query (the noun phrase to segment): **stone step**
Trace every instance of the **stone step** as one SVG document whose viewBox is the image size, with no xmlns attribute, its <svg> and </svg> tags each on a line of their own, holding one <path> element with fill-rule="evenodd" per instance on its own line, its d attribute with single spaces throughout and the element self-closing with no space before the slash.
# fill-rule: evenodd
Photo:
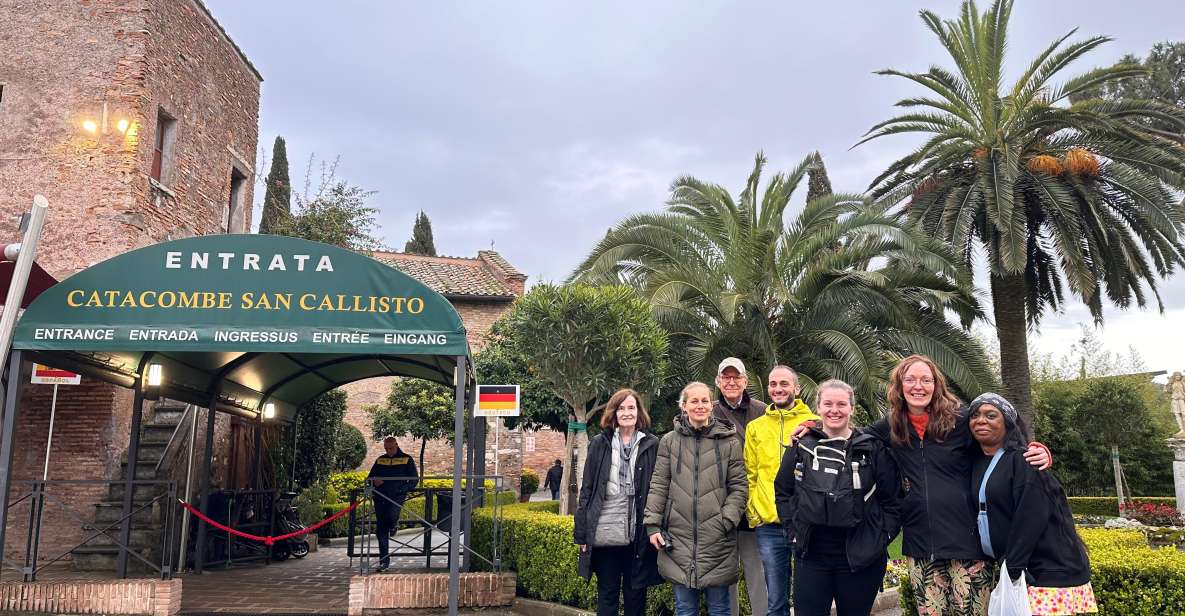
<svg viewBox="0 0 1185 616">
<path fill-rule="evenodd" d="M 139 448 L 138 457 L 138 463 L 151 462 L 154 467 L 160 460 L 164 454 L 167 445 L 164 443 L 145 443 L 142 441 Z M 126 449 L 121 455 L 121 463 L 126 464 L 128 457 L 128 452 Z"/>
<path fill-rule="evenodd" d="M 75 571 L 115 571 L 118 557 L 119 549 L 113 546 L 97 546 L 93 547 L 84 546 L 74 549 L 72 565 Z M 128 572 L 143 573 L 156 572 L 135 557 L 128 557 Z M 159 558 L 153 551 L 143 550 L 136 551 L 150 562 L 159 563 Z"/>
<path fill-rule="evenodd" d="M 159 529 L 149 526 L 139 528 L 132 527 L 129 534 L 129 545 L 138 550 L 145 548 L 158 548 L 160 542 Z M 114 529 L 107 530 L 107 534 L 102 534 L 90 540 L 86 545 L 92 547 L 115 547 L 121 529 L 117 525 Z M 83 526 L 84 535 L 81 539 L 95 534 L 99 529 L 92 526 Z"/>
<path fill-rule="evenodd" d="M 133 500 L 139 502 L 146 502 L 157 496 L 166 492 L 166 486 L 163 484 L 154 484 L 150 485 L 141 484 L 133 486 Z M 114 483 L 110 485 L 107 497 L 104 502 L 113 502 L 122 503 L 125 487 L 125 483 Z"/>
<path fill-rule="evenodd" d="M 95 512 L 94 524 L 100 527 L 104 527 L 121 519 L 123 515 L 123 502 L 101 502 L 95 505 Z M 154 505 L 153 507 L 145 509 L 133 515 L 131 519 L 133 528 L 155 528 L 158 524 L 159 517 L 156 513 L 160 505 Z M 145 503 L 133 503 L 132 512 L 137 509 Z"/>
<path fill-rule="evenodd" d="M 150 424 L 146 424 L 142 426 L 140 443 L 142 448 L 146 445 L 153 445 L 158 444 L 163 447 L 170 441 L 176 426 Z"/>
<path fill-rule="evenodd" d="M 134 479 L 143 480 L 151 480 L 156 478 L 155 475 L 157 461 L 149 461 L 141 459 L 136 465 L 136 470 Z M 121 460 L 120 469 L 117 481 L 127 477 L 127 464 L 126 459 Z"/>
</svg>

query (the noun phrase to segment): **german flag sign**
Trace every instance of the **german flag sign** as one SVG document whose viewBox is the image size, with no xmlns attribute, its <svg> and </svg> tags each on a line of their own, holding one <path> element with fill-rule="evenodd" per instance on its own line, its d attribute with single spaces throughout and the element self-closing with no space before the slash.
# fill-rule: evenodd
<svg viewBox="0 0 1185 616">
<path fill-rule="evenodd" d="M 475 412 L 475 416 L 512 417 L 520 416 L 520 391 L 518 385 L 477 385 L 477 398 Z"/>
</svg>

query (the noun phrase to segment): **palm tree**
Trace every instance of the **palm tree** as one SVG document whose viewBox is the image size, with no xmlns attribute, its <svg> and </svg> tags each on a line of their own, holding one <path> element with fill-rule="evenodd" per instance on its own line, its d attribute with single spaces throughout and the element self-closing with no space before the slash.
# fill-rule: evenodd
<svg viewBox="0 0 1185 616">
<path fill-rule="evenodd" d="M 870 409 L 881 406 L 888 369 L 903 354 L 922 351 L 937 359 L 965 395 L 977 394 L 991 383 L 991 373 L 981 347 L 959 326 L 945 319 L 949 311 L 967 324 L 980 315 L 965 269 L 944 245 L 857 195 L 828 194 L 812 200 L 790 221 L 785 220 L 791 196 L 806 175 L 822 163 L 816 154 L 808 157 L 787 174 L 775 174 L 760 192 L 765 157 L 758 153 L 752 173 L 736 201 L 725 188 L 690 177 L 675 180 L 665 212 L 633 215 L 614 226 L 579 267 L 572 279 L 598 283 L 627 283 L 649 300 L 659 321 L 671 335 L 673 347 L 686 362 L 686 376 L 710 381 L 717 363 L 726 356 L 742 357 L 751 368 L 751 388 L 763 394 L 764 375 L 776 363 L 787 363 L 798 371 L 807 396 L 821 380 L 840 377 L 857 388 L 861 401 Z"/>
<path fill-rule="evenodd" d="M 1048 311 L 1062 309 L 1065 287 L 1088 306 L 1096 322 L 1101 322 L 1104 296 L 1118 307 L 1145 306 L 1152 297 L 1163 312 L 1156 284 L 1185 262 L 1185 212 L 1172 193 L 1185 187 L 1185 149 L 1143 130 L 1149 119 L 1185 125 L 1185 112 L 1152 100 L 1078 100 L 1101 86 L 1145 73 L 1140 66 L 1122 65 L 1092 69 L 1056 85 L 1052 82 L 1070 64 L 1111 39 L 1099 36 L 1067 44 L 1074 30 L 1051 43 L 1007 89 L 1002 77 L 1011 0 L 996 0 L 986 12 L 979 13 L 974 2 L 966 0 L 959 19 L 944 21 L 927 10 L 920 17 L 947 50 L 956 67 L 954 72 L 935 66 L 922 74 L 888 70 L 879 73 L 903 77 L 926 87 L 931 96 L 904 99 L 896 104 L 911 111 L 874 126 L 859 143 L 897 133 L 922 133 L 928 140 L 894 163 L 872 183 L 872 194 L 886 203 L 903 204 L 898 213 L 919 224 L 926 232 L 949 243 L 969 267 L 982 254 L 988 268 L 1004 390 L 1028 420 L 1033 418 L 1026 332 Z"/>
</svg>

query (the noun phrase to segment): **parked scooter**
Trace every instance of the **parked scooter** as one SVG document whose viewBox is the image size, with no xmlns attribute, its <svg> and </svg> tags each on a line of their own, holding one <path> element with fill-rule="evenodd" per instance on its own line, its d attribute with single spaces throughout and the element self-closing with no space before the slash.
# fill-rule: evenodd
<svg viewBox="0 0 1185 616">
<path fill-rule="evenodd" d="M 292 492 L 282 492 L 277 495 L 276 508 L 275 531 L 276 535 L 282 535 L 301 530 L 305 528 L 293 503 L 296 493 Z M 277 542 L 273 546 L 273 560 L 285 560 L 290 556 L 297 558 L 303 558 L 309 553 L 310 547 L 306 536 L 303 535 Z"/>
</svg>

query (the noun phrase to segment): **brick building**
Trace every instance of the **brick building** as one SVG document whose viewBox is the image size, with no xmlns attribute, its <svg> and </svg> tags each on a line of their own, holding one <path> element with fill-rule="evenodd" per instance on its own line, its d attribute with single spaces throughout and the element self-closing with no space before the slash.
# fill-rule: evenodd
<svg viewBox="0 0 1185 616">
<path fill-rule="evenodd" d="M 29 210 L 34 194 L 44 194 L 51 203 L 37 261 L 60 280 L 109 257 L 160 241 L 195 235 L 250 230 L 261 76 L 199 0 L 0 0 L 0 203 L 0 237 L 18 238 L 14 217 Z M 85 380 L 83 385 L 60 390 L 49 479 L 111 479 L 120 475 L 120 457 L 126 452 L 130 425 L 132 391 Z M 21 410 L 13 472 L 15 480 L 41 478 L 48 428 L 50 387 L 29 386 Z M 47 517 L 42 536 L 44 555 L 81 541 L 79 522 L 61 514 Z M 224 483 L 234 421 L 220 415 L 217 426 L 218 441 L 216 483 Z M 70 501 L 83 513 L 106 495 L 105 488 L 77 489 L 72 491 Z M 20 516 L 12 516 L 6 547 L 23 546 Z"/>
<path fill-rule="evenodd" d="M 496 252 L 483 249 L 476 258 L 432 257 L 394 252 L 377 252 L 372 255 L 422 282 L 448 299 L 464 321 L 471 349 L 476 353 L 484 343 L 484 338 L 492 324 L 509 309 L 515 299 L 524 293 L 526 278 Z M 347 422 L 360 429 L 368 441 L 369 450 L 362 468 L 368 468 L 372 459 L 383 452 L 381 443 L 372 439 L 369 418 L 363 407 L 384 403 L 393 378 L 378 378 L 355 382 L 343 388 L 348 394 Z M 497 472 L 507 477 L 514 489 L 523 464 L 522 430 L 509 431 L 499 425 Z M 425 452 L 426 474 L 451 474 L 454 448 L 446 439 L 428 441 Z M 540 456 L 562 457 L 563 435 L 544 430 L 536 441 Z M 491 419 L 487 441 L 487 473 L 495 473 L 494 425 Z M 399 440 L 408 452 L 418 456 L 419 442 L 409 436 Z M 528 466 L 535 467 L 535 460 L 528 455 Z M 554 447 L 555 436 L 560 437 L 558 450 Z"/>
</svg>

